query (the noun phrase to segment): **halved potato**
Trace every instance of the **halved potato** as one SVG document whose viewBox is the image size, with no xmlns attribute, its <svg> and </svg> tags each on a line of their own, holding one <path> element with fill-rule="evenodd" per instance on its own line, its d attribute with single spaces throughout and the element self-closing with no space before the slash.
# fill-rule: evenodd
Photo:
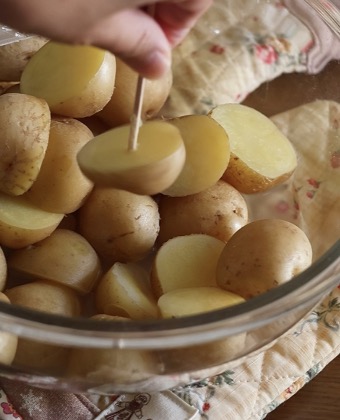
<svg viewBox="0 0 340 420">
<path fill-rule="evenodd" d="M 110 269 L 102 278 L 99 283 L 95 293 L 95 298 L 97 311 L 104 314 L 128 317 L 132 319 L 153 319 L 158 317 L 158 310 L 156 301 L 152 293 L 150 286 L 147 272 L 140 267 L 134 264 L 129 264 L 115 263 Z"/>
<path fill-rule="evenodd" d="M 4 192 L 11 195 L 20 195 L 26 192 L 32 185 L 36 179 L 40 170 L 48 144 L 51 117 L 49 108 L 45 100 L 36 98 L 29 95 L 14 93 L 7 93 L 0 96 L 0 125 L 1 129 L 0 142 L 1 153 L 0 158 L 0 191 Z"/>
<path fill-rule="evenodd" d="M 274 123 L 269 118 L 252 108 L 239 104 L 225 104 L 219 105 L 210 112 L 210 117 L 217 121 L 225 130 L 228 135 L 230 144 L 231 155 L 229 164 L 222 178 L 233 186 L 242 193 L 248 194 L 267 190 L 272 187 L 287 180 L 296 168 L 297 164 L 297 159 L 295 151 L 289 140 L 285 137 Z"/>
<path fill-rule="evenodd" d="M 4 288 L 6 283 L 7 277 L 7 263 L 5 255 L 1 247 L 0 248 L 0 290 L 1 292 Z"/>
<path fill-rule="evenodd" d="M 172 290 L 183 288 L 205 286 L 216 286 L 216 269 L 219 258 L 224 248 L 224 242 L 211 236 L 202 234 L 194 234 L 190 235 L 176 237 L 171 239 L 162 245 L 157 252 L 153 262 L 151 276 L 151 284 L 154 292 L 157 297 Z"/>
<path fill-rule="evenodd" d="M 186 153 L 186 158 L 184 166 L 181 172 L 172 185 L 163 191 L 164 195 L 175 196 L 184 196 L 198 193 L 214 185 L 221 177 L 225 171 L 229 162 L 230 154 L 228 137 L 225 131 L 217 122 L 205 115 L 191 115 L 169 120 L 169 122 L 179 129 L 185 145 Z"/>
<path fill-rule="evenodd" d="M 0 244 L 12 248 L 21 248 L 39 241 L 49 236 L 57 227 L 63 218 L 64 214 L 53 213 L 44 211 L 31 204 L 28 200 L 21 196 L 13 197 L 0 192 Z"/>
<path fill-rule="evenodd" d="M 39 242 L 26 248 L 14 251 L 10 255 L 8 259 L 9 268 L 20 273 L 24 273 L 30 279 L 38 278 L 53 281 L 71 288 L 82 294 L 90 292 L 95 284 L 101 271 L 101 267 L 99 259 L 96 253 L 90 244 L 79 234 L 70 230 L 62 229 L 56 229 L 50 236 Z"/>
<path fill-rule="evenodd" d="M 53 113 L 76 118 L 91 116 L 102 109 L 110 99 L 113 93 L 116 67 L 115 58 L 111 53 L 91 46 L 69 45 L 48 41 L 30 60 L 23 71 L 20 81 L 21 92 L 45 99 Z"/>
</svg>

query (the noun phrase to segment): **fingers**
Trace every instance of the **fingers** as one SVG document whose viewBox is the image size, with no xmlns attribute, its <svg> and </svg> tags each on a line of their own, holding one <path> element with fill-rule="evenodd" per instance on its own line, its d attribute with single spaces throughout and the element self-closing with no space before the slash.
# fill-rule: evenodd
<svg viewBox="0 0 340 420">
<path fill-rule="evenodd" d="M 121 58 L 136 71 L 147 78 L 157 78 L 164 74 L 171 66 L 171 47 L 164 33 L 161 28 L 153 18 L 139 9 L 126 9 L 112 15 L 102 20 L 78 39 L 80 43 L 96 45 L 112 52 Z"/>
</svg>

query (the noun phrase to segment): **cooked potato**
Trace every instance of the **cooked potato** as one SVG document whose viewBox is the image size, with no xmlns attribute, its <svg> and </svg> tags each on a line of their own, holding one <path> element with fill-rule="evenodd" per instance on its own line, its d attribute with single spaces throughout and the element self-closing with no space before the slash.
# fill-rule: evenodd
<svg viewBox="0 0 340 420">
<path fill-rule="evenodd" d="M 37 243 L 26 248 L 14 251 L 9 255 L 8 264 L 10 269 L 20 273 L 24 273 L 30 279 L 38 278 L 53 281 L 71 288 L 82 294 L 90 292 L 94 286 L 98 278 L 101 271 L 100 261 L 96 253 L 90 244 L 79 234 L 70 230 L 62 229 L 56 229 L 49 237 Z"/>
<path fill-rule="evenodd" d="M 78 210 L 78 230 L 81 235 L 85 237 L 94 248 L 102 259 L 106 261 L 107 264 L 112 265 L 116 262 L 131 262 L 140 260 L 146 256 L 152 249 L 156 240 L 159 230 L 159 216 L 158 207 L 156 203 L 151 197 L 134 194 L 122 190 L 106 188 L 95 187 L 82 207 Z"/>
<path fill-rule="evenodd" d="M 68 376 L 76 376 L 100 384 L 109 384 L 110 392 L 121 392 L 125 384 L 135 383 L 145 380 L 154 375 L 157 371 L 157 361 L 150 352 L 141 350 L 123 349 L 106 349 L 83 348 L 79 349 L 73 349 L 70 356 L 68 366 Z M 107 315 L 103 318 L 101 314 L 91 317 L 106 322 L 112 321 L 117 322 L 129 322 L 129 319 L 120 317 Z M 116 390 L 115 385 L 118 387 Z"/>
<path fill-rule="evenodd" d="M 239 295 L 236 294 L 218 287 L 210 287 L 203 286 L 199 287 L 193 287 L 174 289 L 162 295 L 158 301 L 158 305 L 162 318 L 175 318 L 192 315 L 203 313 L 243 303 L 245 299 Z"/>
<path fill-rule="evenodd" d="M 10 365 L 12 362 L 16 354 L 18 338 L 14 335 L 5 331 L 0 331 L 0 364 Z M 0 292 L 0 301 L 10 303 L 9 298 L 4 294 Z"/>
<path fill-rule="evenodd" d="M 216 286 L 216 271 L 217 263 L 224 247 L 224 242 L 211 236 L 200 234 L 191 234 L 193 235 L 174 237 L 162 245 L 157 252 L 153 262 L 151 276 L 151 283 L 154 293 L 158 297 L 165 293 L 181 288 L 208 286 Z"/>
<path fill-rule="evenodd" d="M 46 211 L 68 214 L 73 212 L 79 208 L 85 200 L 93 187 L 93 182 L 88 179 L 82 172 L 79 167 L 77 161 L 77 153 L 93 136 L 90 130 L 82 123 L 74 119 L 64 118 L 52 118 L 49 141 L 44 160 L 36 180 L 30 189 L 25 195 L 28 200 L 38 207 Z"/>
<path fill-rule="evenodd" d="M 133 112 L 138 75 L 135 71 L 125 64 L 124 62 L 117 58 L 116 63 L 116 74 L 114 91 L 112 97 L 103 110 L 98 113 L 98 117 L 110 126 L 115 127 L 130 123 L 130 119 Z M 145 81 L 143 101 L 141 112 L 141 117 L 143 121 L 151 118 L 157 114 L 165 102 L 169 94 L 172 84 L 172 72 L 168 71 L 161 77 L 157 79 Z"/>
<path fill-rule="evenodd" d="M 6 258 L 3 251 L 1 247 L 0 248 L 0 290 L 1 292 L 4 288 L 6 283 L 7 277 L 7 263 Z"/>
<path fill-rule="evenodd" d="M 156 301 L 152 293 L 147 272 L 140 267 L 134 264 L 129 264 L 115 263 L 101 279 L 95 291 L 95 299 L 97 311 L 104 314 L 121 316 L 133 319 L 153 319 L 158 317 L 158 309 Z"/>
<path fill-rule="evenodd" d="M 237 231 L 227 243 L 220 257 L 217 269 L 217 284 L 224 289 L 240 295 L 247 299 L 254 297 L 290 280 L 295 276 L 310 266 L 312 259 L 312 250 L 311 245 L 305 233 L 297 226 L 289 222 L 278 219 L 265 219 L 252 222 Z"/>
<path fill-rule="evenodd" d="M 0 81 L 18 82 L 26 65 L 31 58 L 47 41 L 45 38 L 37 36 L 31 36 L 31 37 L 19 40 L 16 42 L 0 46 Z"/>
<path fill-rule="evenodd" d="M 225 171 L 229 162 L 230 154 L 228 137 L 225 131 L 215 120 L 204 115 L 191 115 L 169 120 L 169 122 L 179 129 L 185 145 L 186 153 L 186 160 L 183 169 L 172 185 L 163 191 L 164 194 L 171 196 L 184 196 L 198 193 L 214 185 L 221 177 Z"/>
<path fill-rule="evenodd" d="M 226 104 L 218 106 L 211 111 L 210 116 L 224 127 L 229 138 L 231 155 L 229 164 L 222 178 L 233 186 L 242 193 L 248 194 L 267 190 L 272 187 L 281 183 L 289 178 L 297 166 L 297 158 L 293 147 L 289 141 L 269 118 L 252 108 L 239 104 Z"/>
<path fill-rule="evenodd" d="M 162 196 L 159 203 L 160 219 L 160 231 L 157 242 L 161 244 L 173 237 L 199 233 L 206 234 L 227 242 L 234 233 L 248 222 L 248 211 L 247 204 L 244 198 L 234 187 L 222 180 L 220 180 L 211 187 L 199 193 L 183 197 L 174 197 Z"/>
<path fill-rule="evenodd" d="M 68 288 L 51 283 L 39 281 L 29 283 L 6 290 L 5 293 L 9 298 L 12 303 L 23 307 L 52 314 L 56 314 L 70 317 L 79 316 L 80 312 L 80 304 L 75 292 Z M 44 371 L 49 374 L 60 374 L 65 369 L 69 350 L 66 347 L 51 345 L 44 342 L 32 340 L 24 338 L 19 338 L 17 351 L 15 356 L 14 363 L 17 366 L 22 366 L 31 369 L 37 369 L 40 371 Z"/>
<path fill-rule="evenodd" d="M 47 237 L 55 230 L 63 218 L 63 214 L 54 213 L 43 211 L 32 204 L 22 196 L 13 197 L 0 192 L 0 245 L 12 248 L 21 248 L 30 245 Z"/>
<path fill-rule="evenodd" d="M 1 150 L 0 165 L 0 191 L 4 192 L 11 195 L 21 195 L 30 188 L 37 177 L 43 161 L 48 144 L 51 117 L 47 102 L 29 95 L 11 93 L 0 95 L 0 124 L 1 128 L 0 145 Z"/>
<path fill-rule="evenodd" d="M 142 125 L 139 131 L 137 147 L 128 149 L 129 145 L 130 125 L 125 125 L 106 132 L 96 137 L 83 147 L 78 156 L 79 165 L 85 174 L 98 185 L 127 190 L 136 194 L 149 195 L 154 195 L 166 189 L 175 181 L 182 169 L 185 161 L 185 149 L 182 137 L 178 129 L 172 125 L 163 121 L 151 121 Z"/>
<path fill-rule="evenodd" d="M 110 53 L 91 46 L 69 45 L 48 41 L 30 60 L 23 71 L 20 81 L 21 91 L 46 100 L 52 112 L 60 115 L 77 118 L 90 116 L 101 110 L 111 98 L 113 92 L 115 76 L 115 57 Z"/>
</svg>

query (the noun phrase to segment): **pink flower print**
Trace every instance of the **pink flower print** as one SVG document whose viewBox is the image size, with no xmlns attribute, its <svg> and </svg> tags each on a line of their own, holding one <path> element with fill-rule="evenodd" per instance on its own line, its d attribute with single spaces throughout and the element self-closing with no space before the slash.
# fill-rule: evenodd
<svg viewBox="0 0 340 420">
<path fill-rule="evenodd" d="M 2 409 L 4 414 L 8 415 L 12 415 L 14 418 L 21 419 L 21 416 L 18 414 L 10 403 L 2 402 L 1 405 Z"/>
<path fill-rule="evenodd" d="M 207 402 L 204 403 L 202 408 L 203 412 L 207 412 L 211 407 L 209 403 Z"/>
<path fill-rule="evenodd" d="M 313 199 L 315 195 L 316 191 L 312 190 L 310 190 L 306 192 L 306 196 L 311 199 Z"/>
<path fill-rule="evenodd" d="M 210 47 L 210 52 L 211 52 L 215 54 L 221 55 L 225 52 L 225 48 L 222 46 L 218 44 L 215 44 Z"/>
<path fill-rule="evenodd" d="M 336 150 L 331 156 L 330 162 L 333 169 L 337 169 L 340 168 L 340 150 Z"/>
<path fill-rule="evenodd" d="M 289 209 L 289 205 L 286 201 L 282 200 L 280 200 L 275 206 L 276 211 L 280 213 L 286 213 Z"/>
<path fill-rule="evenodd" d="M 267 64 L 272 64 L 278 60 L 278 54 L 274 47 L 270 45 L 257 44 L 255 48 L 255 52 L 257 57 L 262 61 Z"/>
<path fill-rule="evenodd" d="M 294 208 L 297 212 L 298 211 L 300 210 L 300 206 L 298 202 L 294 200 Z"/>
<path fill-rule="evenodd" d="M 314 179 L 314 178 L 310 178 L 307 180 L 308 184 L 317 189 L 320 187 L 321 182 Z"/>
</svg>

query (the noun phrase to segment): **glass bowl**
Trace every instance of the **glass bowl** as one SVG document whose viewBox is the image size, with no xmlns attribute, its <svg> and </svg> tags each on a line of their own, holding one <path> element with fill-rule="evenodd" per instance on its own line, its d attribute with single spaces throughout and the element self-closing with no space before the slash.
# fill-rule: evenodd
<svg viewBox="0 0 340 420">
<path fill-rule="evenodd" d="M 340 281 L 340 242 L 338 217 L 328 217 L 333 208 L 336 216 L 340 199 L 340 170 L 335 156 L 328 156 L 329 149 L 321 149 L 327 158 L 332 159 L 334 172 L 338 181 L 338 195 L 333 198 L 334 207 L 326 206 L 318 209 L 313 227 L 303 212 L 311 210 L 291 182 L 266 193 L 246 196 L 252 220 L 268 217 L 293 218 L 311 238 L 315 253 L 313 265 L 287 283 L 239 305 L 198 315 L 174 319 L 124 322 L 105 322 L 84 318 L 70 318 L 39 312 L 0 302 L 0 322 L 2 330 L 18 336 L 20 341 L 29 345 L 25 360 L 15 361 L 10 365 L 0 364 L 0 375 L 6 378 L 20 380 L 36 386 L 61 389 L 73 392 L 89 392 L 108 395 L 126 392 L 153 392 L 191 383 L 236 367 L 246 358 L 269 347 L 316 306 Z M 313 46 L 310 42 L 313 34 L 304 23 L 299 26 L 297 17 L 289 12 L 282 3 L 250 0 L 236 1 L 217 0 L 211 11 L 202 19 L 184 44 L 174 52 L 174 90 L 162 112 L 166 116 L 191 112 L 203 113 L 220 102 L 242 102 L 271 117 L 311 103 L 326 104 L 340 103 L 340 90 L 337 83 L 340 73 L 340 62 L 332 56 L 322 67 L 312 71 L 308 69 L 308 55 Z M 195 92 L 193 88 L 208 73 L 216 71 L 228 50 L 233 54 L 241 49 L 250 56 L 239 56 L 240 61 L 227 73 L 224 65 L 215 86 L 212 79 Z M 256 18 L 278 23 L 277 33 L 272 27 L 268 33 L 250 31 L 250 20 Z M 251 57 L 255 58 L 248 66 L 246 72 L 236 79 L 232 89 L 219 88 L 232 80 L 238 70 Z M 333 124 L 332 148 L 340 154 L 340 119 L 338 127 Z M 292 199 L 294 214 L 282 212 L 282 207 Z M 318 180 L 309 178 L 308 183 L 315 191 Z M 228 25 L 227 38 L 220 39 L 224 25 Z M 193 62 L 202 65 L 199 71 L 193 72 Z M 307 125 L 313 131 L 315 122 L 311 120 Z M 279 123 L 287 119 L 273 117 Z M 308 199 L 310 190 L 303 190 Z M 300 153 L 300 162 L 305 157 Z M 188 52 L 184 60 L 183 51 Z M 281 204 L 273 207 L 273 202 Z"/>
</svg>

